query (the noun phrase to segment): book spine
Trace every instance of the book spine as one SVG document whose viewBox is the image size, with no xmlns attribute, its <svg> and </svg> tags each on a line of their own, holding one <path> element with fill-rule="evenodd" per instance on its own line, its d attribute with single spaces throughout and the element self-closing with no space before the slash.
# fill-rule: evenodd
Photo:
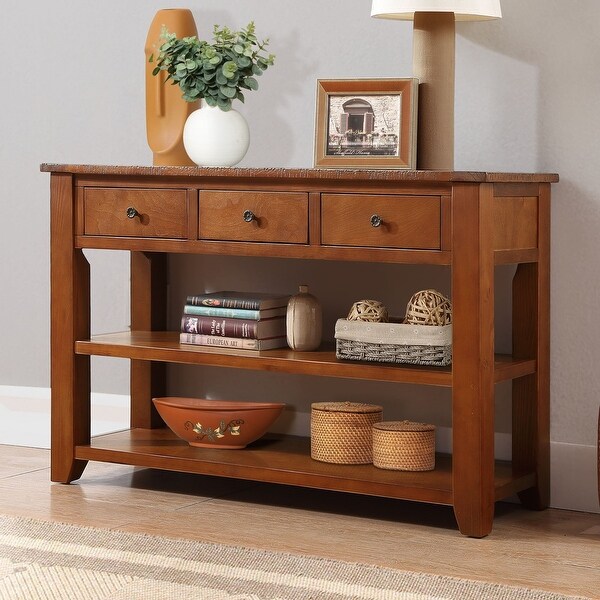
<svg viewBox="0 0 600 600">
<path fill-rule="evenodd" d="M 259 341 L 254 339 L 247 339 L 197 334 L 183 333 L 180 333 L 180 343 L 187 344 L 208 346 L 225 347 L 244 349 L 259 349 Z"/>
<path fill-rule="evenodd" d="M 242 319 L 235 319 L 188 315 L 184 314 L 182 318 L 181 331 L 185 333 L 192 333 L 216 336 L 238 338 L 249 338 L 253 339 L 257 338 L 257 321 Z"/>
<path fill-rule="evenodd" d="M 254 310 L 260 310 L 260 301 L 258 300 L 237 298 L 226 298 L 204 295 L 195 295 L 186 297 L 186 304 L 194 306 L 214 306 L 224 308 Z"/>
<path fill-rule="evenodd" d="M 230 308 L 226 308 L 194 305 L 186 304 L 184 308 L 184 314 L 218 317 L 234 318 L 239 319 L 259 320 L 260 316 L 260 310 L 253 310 Z"/>
</svg>

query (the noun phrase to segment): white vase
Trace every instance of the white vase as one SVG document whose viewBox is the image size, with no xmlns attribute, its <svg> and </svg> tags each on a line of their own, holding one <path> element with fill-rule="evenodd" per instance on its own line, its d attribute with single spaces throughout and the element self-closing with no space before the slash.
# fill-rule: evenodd
<svg viewBox="0 0 600 600">
<path fill-rule="evenodd" d="M 250 138 L 248 125 L 244 117 L 234 109 L 224 111 L 217 107 L 212 107 L 202 102 L 201 108 L 191 113 L 186 121 L 183 132 L 183 144 L 188 155 L 198 166 L 232 166 L 240 162 L 245 155 L 249 146 Z"/>
</svg>

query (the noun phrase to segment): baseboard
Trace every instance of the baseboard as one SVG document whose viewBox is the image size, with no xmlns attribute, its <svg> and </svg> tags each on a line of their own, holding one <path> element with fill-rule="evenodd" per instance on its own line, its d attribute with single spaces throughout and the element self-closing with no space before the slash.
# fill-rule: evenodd
<svg viewBox="0 0 600 600">
<path fill-rule="evenodd" d="M 587 512 L 600 513 L 598 493 L 598 451 L 595 445 L 590 446 L 557 442 L 551 442 L 551 503 L 552 507 Z"/>
<path fill-rule="evenodd" d="M 599 513 L 597 471 L 597 448 L 593 445 L 582 445 L 557 442 L 551 442 L 551 506 L 570 510 Z M 0 386 L 0 444 L 48 448 L 50 444 L 50 388 Z M 129 427 L 129 396 L 123 395 L 92 393 L 93 435 L 117 431 Z M 283 415 L 280 423 L 289 433 L 300 434 L 309 428 L 310 414 L 295 413 L 293 426 Z M 509 434 L 497 433 L 495 437 L 495 453 L 498 458 L 511 459 L 511 438 Z M 436 432 L 436 447 L 443 452 L 449 452 L 451 448 L 451 429 L 439 427 Z"/>
<path fill-rule="evenodd" d="M 45 448 L 50 448 L 50 388 L 12 386 L 0 386 L 0 444 Z M 129 427 L 129 396 L 112 394 L 92 393 L 91 399 L 92 421 L 92 435 L 98 435 L 124 429 Z"/>
</svg>

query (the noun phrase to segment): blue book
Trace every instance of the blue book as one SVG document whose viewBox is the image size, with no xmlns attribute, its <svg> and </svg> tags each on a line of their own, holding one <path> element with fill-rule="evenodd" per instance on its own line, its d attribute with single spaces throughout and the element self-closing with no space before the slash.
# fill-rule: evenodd
<svg viewBox="0 0 600 600">
<path fill-rule="evenodd" d="M 287 308 L 286 306 L 269 309 L 255 310 L 248 309 L 228 308 L 209 306 L 201 306 L 186 304 L 184 308 L 184 314 L 216 317 L 231 318 L 255 320 L 259 321 L 265 319 L 286 315 Z"/>
</svg>

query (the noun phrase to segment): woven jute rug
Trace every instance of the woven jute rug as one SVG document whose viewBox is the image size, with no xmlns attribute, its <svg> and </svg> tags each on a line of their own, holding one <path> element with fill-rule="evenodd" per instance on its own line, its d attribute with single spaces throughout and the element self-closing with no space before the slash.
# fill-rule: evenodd
<svg viewBox="0 0 600 600">
<path fill-rule="evenodd" d="M 0 516 L 0 600 L 339 600 L 564 600 L 569 597 L 545 592 L 395 570 L 294 555 L 91 528 Z"/>
</svg>

